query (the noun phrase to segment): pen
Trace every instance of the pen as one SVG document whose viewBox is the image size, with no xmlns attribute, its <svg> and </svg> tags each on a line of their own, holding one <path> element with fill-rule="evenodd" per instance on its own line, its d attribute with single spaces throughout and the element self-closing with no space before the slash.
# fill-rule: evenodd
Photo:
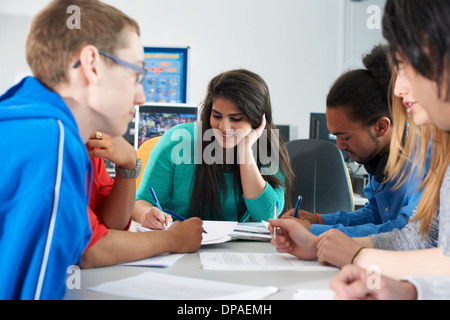
<svg viewBox="0 0 450 320">
<path fill-rule="evenodd" d="M 182 221 L 186 220 L 186 218 L 170 210 L 166 209 L 163 211 L 173 216 L 179 220 Z"/>
<path fill-rule="evenodd" d="M 163 212 L 163 211 L 158 200 L 155 192 L 153 188 L 151 187 L 150 186 L 150 190 L 154 199 L 156 203 L 157 208 L 161 211 Z M 165 229 L 167 229 L 167 225 L 164 223 L 163 225 Z"/>
<path fill-rule="evenodd" d="M 173 211 L 166 209 L 163 211 L 173 216 L 179 220 L 182 221 L 186 220 L 186 218 L 180 215 Z M 203 232 L 206 234 L 208 233 L 204 230 Z"/>
<path fill-rule="evenodd" d="M 297 211 L 299 208 L 301 204 L 302 200 L 302 196 L 300 195 L 299 195 L 297 200 L 295 208 L 293 213 L 293 217 L 296 217 Z"/>
<path fill-rule="evenodd" d="M 153 188 L 151 187 L 150 186 L 150 190 L 154 199 L 156 203 L 156 205 L 160 211 L 163 211 L 158 200 Z"/>
<path fill-rule="evenodd" d="M 277 219 L 278 217 L 278 202 L 275 203 L 274 212 L 274 219 Z M 277 229 L 275 226 L 274 230 L 274 234 L 273 232 L 274 238 L 275 240 L 276 238 L 276 233 Z"/>
</svg>

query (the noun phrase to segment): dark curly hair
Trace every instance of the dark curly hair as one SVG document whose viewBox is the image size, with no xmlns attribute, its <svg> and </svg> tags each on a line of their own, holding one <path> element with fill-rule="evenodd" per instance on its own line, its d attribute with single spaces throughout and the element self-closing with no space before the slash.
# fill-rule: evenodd
<svg viewBox="0 0 450 320">
<path fill-rule="evenodd" d="M 388 47 L 385 45 L 379 45 L 374 47 L 370 53 L 363 57 L 363 62 L 365 69 L 352 70 L 345 73 L 336 80 L 329 91 L 326 103 L 327 108 L 335 108 L 340 107 L 349 108 L 347 114 L 351 120 L 362 123 L 369 127 L 382 117 L 388 117 L 392 123 L 392 119 L 389 108 L 389 100 L 388 96 L 391 77 L 391 70 L 389 60 Z"/>
</svg>

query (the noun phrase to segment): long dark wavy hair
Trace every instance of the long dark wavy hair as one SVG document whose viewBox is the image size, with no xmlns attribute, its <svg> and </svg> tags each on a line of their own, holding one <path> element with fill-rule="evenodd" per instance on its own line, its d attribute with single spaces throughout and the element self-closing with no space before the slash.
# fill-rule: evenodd
<svg viewBox="0 0 450 320">
<path fill-rule="evenodd" d="M 269 90 L 264 80 L 258 75 L 248 70 L 240 69 L 222 73 L 212 79 L 209 84 L 206 96 L 201 109 L 201 126 L 202 136 L 206 131 L 211 129 L 210 119 L 214 100 L 220 98 L 231 100 L 248 118 L 253 129 L 257 128 L 261 123 L 264 114 L 266 118 L 266 124 L 264 132 L 267 142 L 266 148 L 279 153 L 277 167 L 282 172 L 276 172 L 272 175 L 262 175 L 263 179 L 267 181 L 273 188 L 284 188 L 285 208 L 290 207 L 289 195 L 292 182 L 294 176 L 288 154 L 280 135 L 277 141 L 273 141 L 272 130 L 276 128 L 272 120 L 272 111 Z M 234 163 L 225 165 L 217 163 L 207 164 L 202 160 L 202 164 L 197 164 L 194 176 L 192 197 L 190 210 L 192 215 L 205 219 L 223 220 L 220 199 L 220 189 L 225 197 L 227 194 L 224 167 L 235 174 L 234 189 L 240 191 L 236 193 L 238 204 L 238 222 L 242 219 L 246 211 L 246 207 L 242 197 L 242 188 L 239 165 L 235 158 Z M 260 157 L 268 152 L 259 152 L 261 147 L 259 143 L 254 143 L 257 145 L 256 162 L 260 171 L 264 163 L 268 162 Z M 215 142 L 213 137 L 211 141 L 202 141 L 202 153 L 210 144 Z M 236 146 L 234 152 L 236 158 L 237 152 Z"/>
<path fill-rule="evenodd" d="M 389 44 L 390 52 L 395 64 L 399 64 L 395 54 L 399 54 L 402 58 L 406 58 L 415 70 L 424 77 L 436 82 L 439 89 L 438 94 L 446 101 L 450 101 L 450 83 L 447 78 L 450 73 L 450 39 L 449 35 L 450 19 L 450 0 L 387 0 L 385 7 L 385 11 L 383 17 L 383 35 Z"/>
</svg>

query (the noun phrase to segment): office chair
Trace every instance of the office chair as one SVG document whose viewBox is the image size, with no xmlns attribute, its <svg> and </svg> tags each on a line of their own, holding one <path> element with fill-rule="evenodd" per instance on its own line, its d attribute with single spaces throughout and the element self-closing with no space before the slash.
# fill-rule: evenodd
<svg viewBox="0 0 450 320">
<path fill-rule="evenodd" d="M 137 157 L 141 159 L 142 163 L 141 173 L 137 179 L 136 180 L 136 192 L 138 188 L 142 178 L 144 170 L 149 158 L 151 152 L 154 147 L 158 141 L 161 137 L 162 136 L 158 136 L 149 139 L 143 142 L 139 147 L 137 151 Z"/>
<path fill-rule="evenodd" d="M 301 139 L 291 141 L 286 144 L 287 150 L 291 159 L 295 178 L 292 186 L 291 195 L 291 203 L 295 204 L 299 195 L 303 196 L 303 200 L 300 209 L 315 213 L 333 213 L 341 210 L 350 211 L 354 211 L 354 204 L 353 193 L 349 174 L 341 152 L 335 145 L 327 141 L 315 139 Z"/>
</svg>

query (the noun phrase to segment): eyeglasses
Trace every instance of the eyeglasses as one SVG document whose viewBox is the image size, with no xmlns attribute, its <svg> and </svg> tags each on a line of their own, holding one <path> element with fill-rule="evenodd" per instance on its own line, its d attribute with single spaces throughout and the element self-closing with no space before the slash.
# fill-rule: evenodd
<svg viewBox="0 0 450 320">
<path fill-rule="evenodd" d="M 112 55 L 107 53 L 100 50 L 98 50 L 99 53 L 111 59 L 116 63 L 123 66 L 130 68 L 138 72 L 137 82 L 138 84 L 142 84 L 144 80 L 147 73 L 147 68 L 138 66 L 118 58 Z M 79 60 L 74 64 L 73 68 L 77 68 L 81 65 L 81 61 Z"/>
</svg>

